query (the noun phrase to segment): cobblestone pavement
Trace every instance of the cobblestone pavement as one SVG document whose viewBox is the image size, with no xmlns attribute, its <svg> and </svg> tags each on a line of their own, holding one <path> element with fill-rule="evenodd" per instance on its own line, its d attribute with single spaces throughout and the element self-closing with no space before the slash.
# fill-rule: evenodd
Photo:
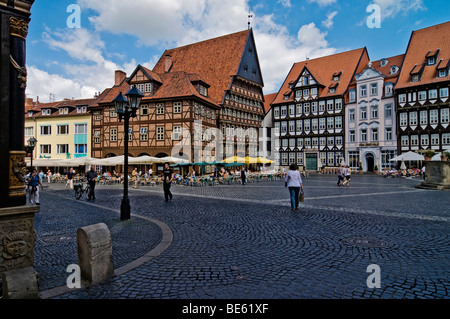
<svg viewBox="0 0 450 319">
<path fill-rule="evenodd" d="M 240 299 L 355 298 L 396 299 L 401 298 L 450 299 L 449 271 L 450 267 L 450 193 L 446 191 L 421 190 L 414 187 L 422 180 L 362 175 L 352 176 L 351 187 L 337 187 L 335 175 L 315 175 L 304 179 L 306 200 L 297 211 L 291 212 L 288 192 L 282 181 L 252 183 L 245 185 L 227 185 L 198 187 L 173 186 L 174 200 L 164 204 L 161 186 L 145 186 L 130 190 L 130 199 L 133 216 L 130 221 L 120 222 L 118 215 L 123 189 L 118 185 L 98 185 L 96 203 L 74 200 L 72 192 L 63 189 L 63 184 L 52 184 L 42 192 L 41 213 L 36 215 L 35 225 L 38 235 L 35 257 L 35 269 L 43 275 L 44 289 L 64 283 L 68 263 L 76 263 L 76 243 L 71 239 L 59 239 L 54 236 L 72 233 L 82 224 L 105 222 L 110 228 L 113 240 L 115 267 L 121 267 L 156 247 L 163 236 L 161 229 L 154 221 L 158 221 L 169 227 L 174 237 L 169 246 L 153 259 L 102 283 L 53 297 L 63 299 L 143 298 L 162 299 Z M 379 265 L 381 272 L 381 288 L 368 288 L 367 281 L 370 274 L 366 268 L 372 264 Z"/>
</svg>

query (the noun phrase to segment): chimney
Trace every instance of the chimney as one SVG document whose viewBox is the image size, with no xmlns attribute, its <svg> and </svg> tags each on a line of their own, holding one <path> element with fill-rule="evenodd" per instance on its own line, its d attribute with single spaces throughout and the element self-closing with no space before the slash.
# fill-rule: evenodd
<svg viewBox="0 0 450 319">
<path fill-rule="evenodd" d="M 166 55 L 165 56 L 165 67 L 164 71 L 165 73 L 169 72 L 171 67 L 172 67 L 172 56 L 168 54 Z"/>
<path fill-rule="evenodd" d="M 115 86 L 117 86 L 121 84 L 126 78 L 126 73 L 124 71 L 120 70 L 116 70 L 115 73 Z"/>
</svg>

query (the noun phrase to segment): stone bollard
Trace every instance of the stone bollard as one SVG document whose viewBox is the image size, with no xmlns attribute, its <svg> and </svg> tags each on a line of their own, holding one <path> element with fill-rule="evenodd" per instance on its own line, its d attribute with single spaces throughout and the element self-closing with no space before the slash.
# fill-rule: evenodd
<svg viewBox="0 0 450 319">
<path fill-rule="evenodd" d="M 78 264 L 80 268 L 82 280 L 95 284 L 114 276 L 114 269 L 112 257 L 112 243 L 110 233 L 108 227 L 103 222 L 98 224 L 92 225 L 80 228 L 77 232 L 78 256 Z"/>
</svg>

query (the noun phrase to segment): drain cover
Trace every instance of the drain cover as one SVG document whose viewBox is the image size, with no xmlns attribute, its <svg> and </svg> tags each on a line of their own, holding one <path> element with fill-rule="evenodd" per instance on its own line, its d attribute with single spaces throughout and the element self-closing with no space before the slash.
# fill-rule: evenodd
<svg viewBox="0 0 450 319">
<path fill-rule="evenodd" d="M 76 237 L 77 238 L 75 234 L 61 234 L 63 235 L 59 235 L 47 236 L 38 238 L 38 240 L 46 244 L 52 244 L 64 242 L 69 242 L 76 241 Z"/>
<path fill-rule="evenodd" d="M 347 238 L 343 239 L 344 242 L 349 244 L 351 245 L 363 247 L 374 248 L 380 248 L 387 247 L 389 243 L 383 242 L 385 241 L 375 239 L 360 237 L 349 237 L 351 238 Z"/>
</svg>

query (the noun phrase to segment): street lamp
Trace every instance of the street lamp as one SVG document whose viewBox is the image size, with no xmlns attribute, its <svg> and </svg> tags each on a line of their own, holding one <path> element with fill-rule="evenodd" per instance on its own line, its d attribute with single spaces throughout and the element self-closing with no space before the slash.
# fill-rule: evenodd
<svg viewBox="0 0 450 319">
<path fill-rule="evenodd" d="M 129 121 L 130 117 L 135 118 L 136 116 L 136 112 L 139 107 L 142 97 L 144 96 L 136 86 L 135 84 L 126 94 L 126 98 L 121 91 L 113 101 L 115 105 L 115 109 L 119 117 L 119 123 L 124 119 L 124 193 L 121 205 L 120 214 L 121 221 L 130 219 L 130 203 L 128 195 L 128 145 L 129 125 Z"/>
<path fill-rule="evenodd" d="M 34 149 L 36 145 L 37 141 L 34 137 L 31 137 L 31 138 L 27 140 L 28 144 L 28 147 L 30 151 L 31 157 L 30 169 L 32 172 L 33 168 L 33 155 Z"/>
</svg>

